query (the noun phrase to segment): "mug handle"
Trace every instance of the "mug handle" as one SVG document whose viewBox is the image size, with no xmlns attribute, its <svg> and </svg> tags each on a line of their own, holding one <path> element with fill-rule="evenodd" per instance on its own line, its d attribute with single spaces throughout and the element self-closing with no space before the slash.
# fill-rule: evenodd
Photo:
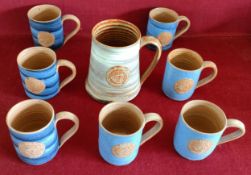
<svg viewBox="0 0 251 175">
<path fill-rule="evenodd" d="M 145 124 L 149 123 L 147 122 L 155 121 L 156 123 L 153 127 L 143 134 L 142 137 L 140 145 L 142 145 L 147 141 L 151 139 L 153 137 L 161 130 L 163 126 L 163 121 L 159 114 L 153 113 L 148 113 L 143 115 L 145 115 Z"/>
<path fill-rule="evenodd" d="M 60 85 L 59 89 L 61 90 L 63 87 L 73 80 L 76 76 L 76 69 L 75 65 L 71 62 L 67 60 L 63 59 L 59 59 L 57 62 L 57 72 L 59 69 L 59 67 L 64 66 L 69 68 L 70 70 L 71 68 L 72 74 L 70 75 L 61 82 Z"/>
<path fill-rule="evenodd" d="M 77 131 L 79 127 L 79 121 L 78 117 L 74 114 L 70 112 L 65 111 L 61 111 L 63 112 L 60 112 L 56 114 L 55 125 L 56 126 L 59 121 L 62 120 L 71 120 L 74 124 L 70 129 L 61 136 L 60 141 L 59 148 L 61 148 L 63 144 L 73 136 Z"/>
<path fill-rule="evenodd" d="M 149 76 L 155 67 L 159 60 L 161 56 L 162 51 L 162 47 L 160 41 L 157 39 L 151 36 L 143 36 L 141 39 L 140 44 L 140 48 L 144 47 L 146 45 L 151 44 L 157 47 L 157 49 L 154 57 L 151 63 L 147 69 L 146 70 L 141 77 L 140 82 L 141 86 Z"/>
<path fill-rule="evenodd" d="M 202 70 L 206 68 L 210 68 L 214 70 L 213 71 L 211 74 L 204 78 L 200 80 L 199 81 L 196 87 L 197 88 L 198 88 L 207 84 L 213 80 L 216 76 L 218 72 L 218 71 L 217 67 L 215 63 L 211 61 L 204 61 L 202 66 Z"/>
<path fill-rule="evenodd" d="M 231 141 L 235 140 L 241 137 L 245 134 L 245 125 L 240 121 L 236 119 L 228 119 L 227 121 L 227 125 L 226 129 L 230 127 L 238 128 L 238 130 L 226 135 L 221 138 L 218 144 L 218 145 L 221 144 Z"/>
<path fill-rule="evenodd" d="M 71 20 L 75 22 L 76 24 L 76 26 L 74 30 L 72 31 L 65 37 L 64 44 L 75 35 L 77 34 L 77 33 L 80 29 L 81 24 L 79 19 L 75 16 L 70 14 L 67 14 L 63 16 L 62 19 L 62 23 L 64 23 L 64 21 L 69 20 Z"/>
<path fill-rule="evenodd" d="M 191 24 L 189 19 L 185 16 L 179 16 L 177 22 L 178 20 L 178 24 L 179 23 L 183 21 L 186 22 L 186 26 L 182 29 L 179 30 L 175 35 L 174 39 L 176 39 L 182 35 L 189 29 Z"/>
</svg>

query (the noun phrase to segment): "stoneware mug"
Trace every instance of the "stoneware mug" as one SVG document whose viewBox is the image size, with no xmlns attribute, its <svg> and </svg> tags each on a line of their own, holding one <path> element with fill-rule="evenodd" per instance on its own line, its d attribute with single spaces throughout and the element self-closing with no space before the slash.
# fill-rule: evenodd
<svg viewBox="0 0 251 175">
<path fill-rule="evenodd" d="M 142 37 L 139 29 L 133 24 L 129 22 L 117 19 L 109 19 L 96 24 L 92 30 L 92 41 L 89 71 L 86 83 L 86 91 L 95 99 L 106 102 L 109 101 L 129 101 L 136 97 L 140 90 L 141 86 L 151 73 L 155 67 L 161 55 L 161 44 L 156 38 L 149 36 Z M 157 48 L 156 53 L 150 65 L 140 78 L 139 61 L 139 54 L 140 48 L 151 43 Z"/>
<path fill-rule="evenodd" d="M 162 118 L 158 114 L 154 113 L 149 113 L 145 114 L 136 106 L 130 103 L 126 102 L 113 102 L 103 107 L 99 114 L 99 151 L 103 159 L 109 163 L 113 165 L 121 166 L 126 165 L 132 162 L 136 158 L 140 146 L 153 137 L 162 129 L 163 123 Z M 152 121 L 156 122 L 156 124 L 142 135 L 143 130 L 146 124 Z"/>
<path fill-rule="evenodd" d="M 172 51 L 168 54 L 164 76 L 162 85 L 162 89 L 165 94 L 170 98 L 174 100 L 180 101 L 185 100 L 191 97 L 195 89 L 205 85 L 210 82 L 216 77 L 217 73 L 217 69 L 216 64 L 211 61 L 203 61 L 203 58 L 195 51 L 183 48 L 179 48 Z M 211 74 L 203 79 L 199 80 L 200 75 L 203 69 L 210 68 L 213 70 Z"/>
<path fill-rule="evenodd" d="M 79 127 L 79 119 L 72 113 L 64 111 L 59 113 L 55 114 L 53 107 L 47 102 L 42 100 L 34 99 L 30 99 L 28 100 L 22 101 L 13 106 L 9 111 L 6 118 L 6 122 L 9 129 L 10 135 L 13 142 L 13 145 L 19 158 L 26 163 L 32 165 L 38 165 L 43 164 L 49 161 L 54 158 L 58 151 L 66 141 L 70 139 L 77 131 Z M 56 125 L 61 120 L 69 120 L 74 123 L 73 127 L 69 129 L 59 140 Z"/>
<path fill-rule="evenodd" d="M 28 11 L 27 15 L 29 19 L 29 22 L 32 35 L 34 43 L 36 46 L 40 46 L 49 47 L 55 49 L 60 47 L 64 44 L 76 34 L 80 29 L 80 20 L 75 16 L 70 14 L 62 15 L 60 8 L 54 5 L 46 4 L 42 4 L 44 5 L 38 5 L 33 7 Z M 72 31 L 64 38 L 63 22 L 67 20 L 71 20 L 75 22 L 76 26 L 74 30 Z"/>
<path fill-rule="evenodd" d="M 153 36 L 159 39 L 162 45 L 162 49 L 165 50 L 169 49 L 172 45 L 173 41 L 179 37 L 183 34 L 189 29 L 190 25 L 190 20 L 185 16 L 180 16 L 173 10 L 167 8 L 161 7 L 157 7 L 159 8 L 155 8 L 150 11 L 149 16 L 147 27 L 147 35 L 152 36 Z M 179 24 L 179 23 L 183 21 L 186 22 L 186 26 L 178 31 L 176 31 Z"/>
<path fill-rule="evenodd" d="M 174 146 L 176 151 L 182 156 L 187 159 L 192 160 L 201 160 L 207 157 L 213 152 L 217 145 L 219 145 L 239 138 L 245 134 L 245 128 L 244 124 L 240 121 L 236 119 L 228 119 L 222 109 L 216 105 L 210 102 L 203 100 L 194 100 L 185 104 L 182 109 L 176 127 L 174 137 Z M 230 127 L 237 128 L 238 130 L 228 134 L 222 136 L 225 130 Z"/>
<path fill-rule="evenodd" d="M 57 60 L 55 52 L 49 48 L 43 47 L 33 47 L 27 48 L 20 52 L 17 58 L 18 67 L 20 72 L 22 83 L 25 91 L 28 97 L 32 98 L 41 99 L 49 99 L 53 97 L 58 94 L 61 89 L 75 78 L 76 74 L 76 69 L 73 63 L 65 59 L 61 59 Z M 72 74 L 66 78 L 60 83 L 59 75 L 58 71 L 60 66 L 64 66 L 68 68 L 72 71 Z"/>
</svg>

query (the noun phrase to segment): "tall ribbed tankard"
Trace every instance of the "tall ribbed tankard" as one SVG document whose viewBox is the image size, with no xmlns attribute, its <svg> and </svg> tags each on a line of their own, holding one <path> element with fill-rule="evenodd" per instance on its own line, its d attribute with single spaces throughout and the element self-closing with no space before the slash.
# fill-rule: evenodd
<svg viewBox="0 0 251 175">
<path fill-rule="evenodd" d="M 105 102 L 114 101 L 129 101 L 136 97 L 139 92 L 142 85 L 149 76 L 155 67 L 161 56 L 162 48 L 158 39 L 148 36 L 141 37 L 141 31 L 133 24 L 124 20 L 114 19 L 111 19 L 102 21 L 95 25 L 92 31 L 92 42 L 90 60 L 89 71 L 85 86 L 87 91 L 94 99 Z M 156 53 L 151 63 L 141 77 L 140 75 L 139 56 L 139 52 L 142 47 L 150 44 L 156 46 Z"/>
</svg>

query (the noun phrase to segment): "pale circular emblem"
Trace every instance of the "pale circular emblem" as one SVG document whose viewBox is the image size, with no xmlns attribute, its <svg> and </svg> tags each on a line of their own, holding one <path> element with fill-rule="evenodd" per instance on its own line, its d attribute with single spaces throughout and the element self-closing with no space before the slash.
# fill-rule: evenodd
<svg viewBox="0 0 251 175">
<path fill-rule="evenodd" d="M 182 94 L 186 93 L 187 92 L 192 89 L 193 85 L 194 85 L 194 81 L 191 79 L 182 79 L 178 81 L 177 81 L 174 86 L 174 89 L 177 93 Z"/>
<path fill-rule="evenodd" d="M 124 144 L 119 144 L 112 147 L 112 154 L 117 157 L 120 158 L 124 158 L 130 156 L 133 152 L 135 148 L 135 145 L 132 143 L 122 143 Z"/>
<path fill-rule="evenodd" d="M 28 90 L 33 93 L 35 94 L 39 94 L 44 91 L 46 87 L 43 81 L 32 77 L 29 77 L 25 79 L 25 84 Z"/>
<path fill-rule="evenodd" d="M 202 154 L 207 152 L 208 151 L 209 151 L 213 144 L 211 141 L 207 140 L 191 140 L 188 145 L 188 149 L 192 152 L 196 154 Z"/>
<path fill-rule="evenodd" d="M 38 35 L 38 41 L 40 45 L 45 47 L 49 47 L 53 45 L 55 41 L 55 39 L 54 35 L 48 32 L 39 32 Z"/>
<path fill-rule="evenodd" d="M 19 150 L 22 155 L 28 158 L 38 158 L 42 156 L 44 154 L 45 150 L 45 145 L 43 143 L 35 142 L 20 142 L 18 145 Z"/>
<path fill-rule="evenodd" d="M 157 36 L 157 37 L 161 43 L 163 47 L 164 46 L 165 46 L 169 44 L 172 39 L 172 34 L 169 32 L 163 32 L 161 33 Z"/>
<path fill-rule="evenodd" d="M 113 67 L 112 67 L 108 70 L 106 74 L 107 82 L 111 85 L 117 87 L 117 86 L 121 86 L 127 82 L 128 80 L 129 73 L 129 69 L 126 67 L 119 66 L 115 66 Z"/>
</svg>

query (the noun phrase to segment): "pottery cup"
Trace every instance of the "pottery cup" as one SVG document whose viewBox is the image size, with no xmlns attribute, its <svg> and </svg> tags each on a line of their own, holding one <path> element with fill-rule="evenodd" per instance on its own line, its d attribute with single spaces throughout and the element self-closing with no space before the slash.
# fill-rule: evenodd
<svg viewBox="0 0 251 175">
<path fill-rule="evenodd" d="M 75 16 L 70 14 L 62 15 L 60 8 L 54 5 L 46 4 L 42 4 L 44 5 L 38 5 L 33 7 L 28 11 L 27 15 L 29 20 L 30 28 L 32 35 L 33 41 L 36 46 L 40 46 L 49 47 L 53 49 L 56 49 L 60 47 L 66 43 L 70 39 L 75 35 L 77 34 L 80 29 L 80 20 Z M 76 26 L 74 30 L 64 37 L 64 34 L 63 23 L 68 20 L 69 20 L 76 22 Z"/>
<path fill-rule="evenodd" d="M 162 45 L 162 50 L 166 50 L 172 47 L 173 41 L 185 33 L 190 27 L 190 21 L 186 16 L 182 16 L 178 15 L 178 13 L 173 10 L 167 8 L 161 7 L 160 7 L 152 9 L 149 13 L 149 17 L 147 27 L 147 35 L 149 36 L 153 36 L 159 39 Z M 177 31 L 177 28 L 181 22 L 185 21 L 186 25 L 181 29 Z"/>
<path fill-rule="evenodd" d="M 62 88 L 69 83 L 75 78 L 76 74 L 76 68 L 74 64 L 68 60 L 62 59 L 57 60 L 56 53 L 49 48 L 37 46 L 38 47 L 33 47 L 27 48 L 20 52 L 17 57 L 17 61 L 20 74 L 22 82 L 26 95 L 31 98 L 42 99 L 46 100 L 51 98 L 57 95 Z M 58 69 L 63 66 L 68 68 L 72 71 L 71 75 L 66 78 L 60 83 L 59 74 Z"/>
<path fill-rule="evenodd" d="M 180 101 L 185 100 L 190 98 L 194 92 L 196 88 L 202 87 L 210 82 L 216 77 L 217 73 L 217 68 L 216 64 L 211 61 L 204 61 L 202 57 L 196 52 L 192 50 L 183 48 L 179 48 L 171 51 L 168 55 L 164 75 L 162 86 L 162 89 L 165 95 L 174 100 Z M 199 80 L 201 73 L 206 67 L 212 69 L 212 73 L 203 79 Z"/>
<path fill-rule="evenodd" d="M 114 102 L 107 105 L 100 111 L 99 116 L 99 151 L 103 159 L 109 163 L 116 166 L 126 165 L 132 162 L 136 158 L 140 146 L 153 137 L 160 131 L 163 125 L 162 118 L 158 114 L 154 113 L 148 113 L 144 114 L 138 107 L 130 103 L 126 102 Z M 146 124 L 151 121 L 155 121 L 155 125 L 150 129 L 143 134 L 143 130 Z"/>
<path fill-rule="evenodd" d="M 76 115 L 72 113 L 64 111 L 59 113 L 55 114 L 53 107 L 47 102 L 42 100 L 34 99 L 30 99 L 28 100 L 22 101 L 13 106 L 9 111 L 6 118 L 6 121 L 14 147 L 19 158 L 26 163 L 32 165 L 40 165 L 45 163 L 53 159 L 57 153 L 64 143 L 68 140 L 77 132 L 79 125 L 79 121 Z M 61 136 L 61 138 L 58 138 L 57 127 L 57 123 L 61 120 L 71 120 L 74 124 L 71 129 L 70 129 Z"/>
<path fill-rule="evenodd" d="M 240 121 L 236 119 L 227 119 L 226 115 L 222 109 L 216 105 L 208 101 L 202 100 L 194 100 L 185 104 L 182 109 L 176 127 L 174 137 L 174 146 L 176 151 L 183 157 L 190 160 L 201 160 L 207 157 L 213 152 L 217 145 L 232 141 L 241 137 L 245 134 L 245 128 L 244 124 Z M 237 128 L 237 130 L 222 136 L 224 132 L 228 128 Z"/>
</svg>

